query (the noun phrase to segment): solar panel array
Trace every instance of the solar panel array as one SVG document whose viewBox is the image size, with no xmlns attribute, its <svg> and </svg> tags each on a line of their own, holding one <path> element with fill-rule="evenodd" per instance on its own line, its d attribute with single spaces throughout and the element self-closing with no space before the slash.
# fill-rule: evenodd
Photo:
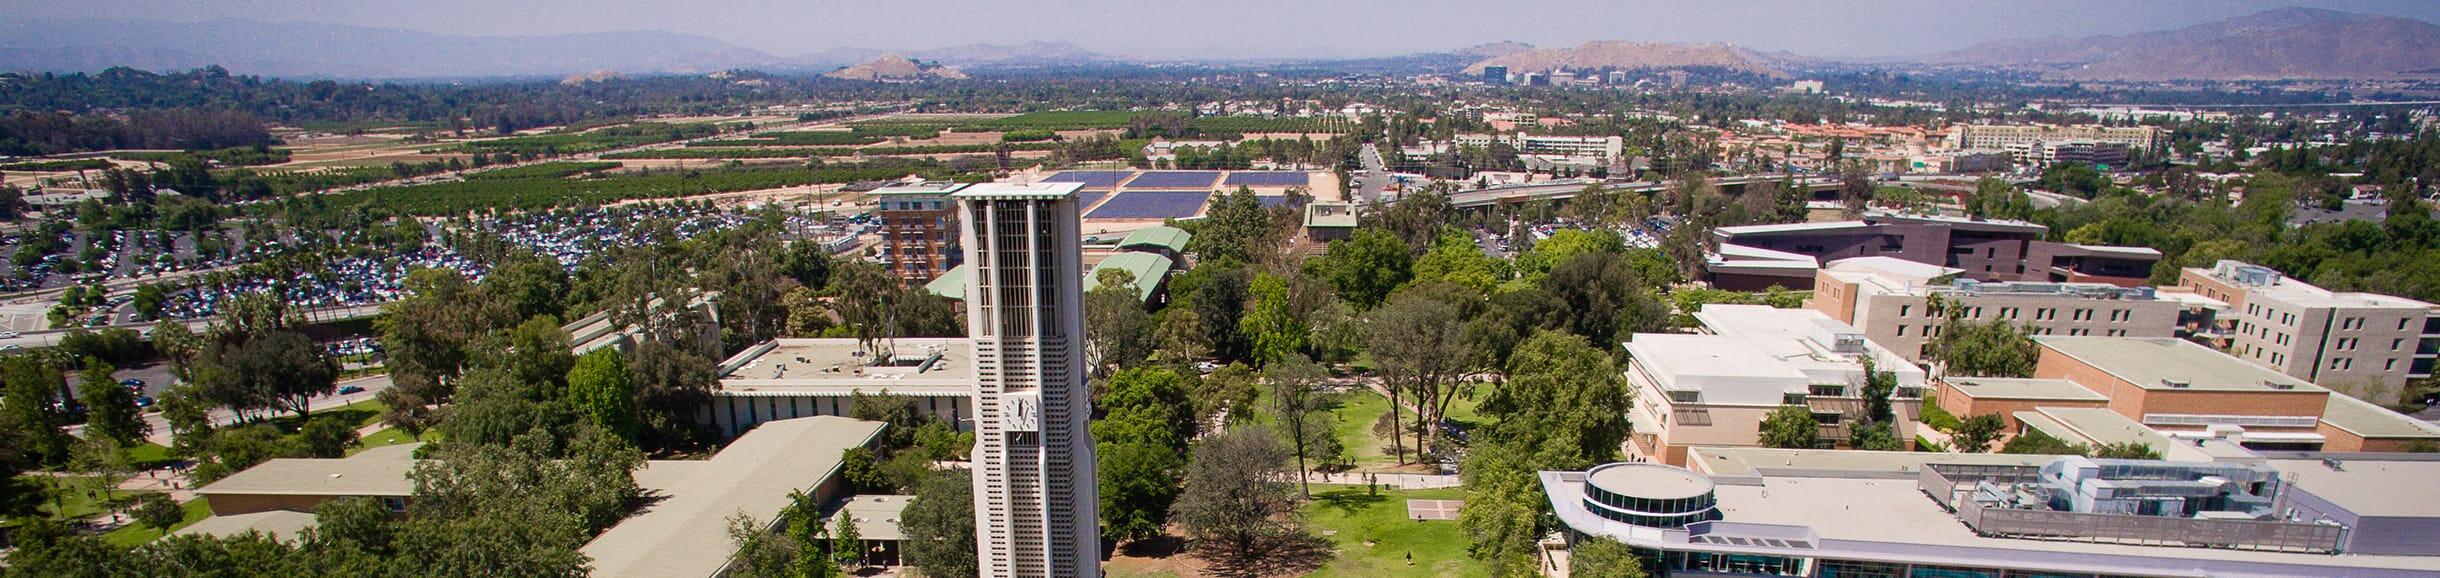
<svg viewBox="0 0 2440 578">
<path fill-rule="evenodd" d="M 1273 171 L 1253 172 L 1240 171 L 1229 173 L 1223 184 L 1230 186 L 1261 186 L 1270 187 L 1307 186 L 1309 182 L 1309 174 L 1305 172 L 1285 171 Z"/>
<path fill-rule="evenodd" d="M 1081 210 L 1090 210 L 1096 202 L 1109 194 L 1108 192 L 1092 191 L 1080 191 L 1077 195 L 1077 207 Z"/>
<path fill-rule="evenodd" d="M 1090 188 L 1109 189 L 1114 188 L 1133 171 L 1062 171 L 1045 178 L 1043 182 L 1070 182 L 1083 183 L 1085 187 Z"/>
<path fill-rule="evenodd" d="M 1175 192 L 1131 191 L 1117 194 L 1087 215 L 1086 218 L 1101 219 L 1162 219 L 1191 217 L 1200 210 L 1211 194 L 1207 191 Z"/>
<path fill-rule="evenodd" d="M 1211 188 L 1222 174 L 1216 171 L 1146 171 L 1127 183 L 1127 188 L 1132 189 L 1152 188 L 1168 189 Z"/>
</svg>

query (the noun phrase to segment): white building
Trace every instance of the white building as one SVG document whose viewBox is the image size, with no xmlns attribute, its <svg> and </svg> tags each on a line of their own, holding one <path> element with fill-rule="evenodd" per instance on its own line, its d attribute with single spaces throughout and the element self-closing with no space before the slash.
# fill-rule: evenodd
<svg viewBox="0 0 2440 578">
<path fill-rule="evenodd" d="M 1896 436 L 1901 440 L 1913 440 L 1912 417 L 1926 383 L 1925 372 L 1899 355 L 1869 341 L 1858 330 L 1813 310 L 1714 304 L 1694 313 L 1706 334 L 1636 334 L 1624 345 L 1630 356 L 1628 378 L 1636 400 L 1628 414 L 1633 427 L 1630 445 L 1647 460 L 1684 465 L 1688 448 L 1703 446 L 1758 446 L 1761 423 L 1768 414 L 1786 405 L 1805 406 L 1815 414 L 1824 444 L 1842 443 L 1863 411 L 1864 364 L 1869 358 L 1875 370 L 1895 374 L 1898 388 L 1892 395 Z"/>
<path fill-rule="evenodd" d="M 1510 135 L 1479 134 L 1463 134 L 1454 136 L 1455 143 L 1462 147 L 1488 147 L 1495 143 L 1507 144 L 1524 155 L 1552 155 L 1572 157 L 1592 157 L 1604 161 L 1617 158 L 1623 153 L 1623 138 L 1616 136 L 1552 136 L 1534 135 L 1518 132 Z"/>
<path fill-rule="evenodd" d="M 2377 404 L 2398 403 L 2399 389 L 2409 380 L 2434 375 L 2435 359 L 2440 359 L 2440 305 L 2394 296 L 2355 292 L 2335 292 L 2287 277 L 2273 269 L 2226 259 L 2209 268 L 2182 269 L 2178 285 L 2209 298 L 2226 302 L 2235 325 L 2228 353 L 2240 358 Z"/>
<path fill-rule="evenodd" d="M 973 453 L 978 555 L 984 578 L 1099 577 L 1100 544 L 1095 449 L 1088 427 L 1091 401 L 1083 351 L 1083 295 L 1077 183 L 988 183 L 971 186 L 953 195 L 960 202 L 966 262 L 970 267 L 966 303 L 976 365 L 976 447 Z"/>
<path fill-rule="evenodd" d="M 1961 277 L 1963 270 L 1883 257 L 1858 257 L 1831 262 L 1817 273 L 1810 307 L 1858 328 L 1875 344 L 1886 347 L 1915 362 L 1922 362 L 1952 313 L 1965 322 L 2005 321 L 2032 335 L 2175 337 L 2184 303 L 2157 298 L 2152 287 L 2131 288 L 2101 283 L 1979 282 Z"/>
</svg>

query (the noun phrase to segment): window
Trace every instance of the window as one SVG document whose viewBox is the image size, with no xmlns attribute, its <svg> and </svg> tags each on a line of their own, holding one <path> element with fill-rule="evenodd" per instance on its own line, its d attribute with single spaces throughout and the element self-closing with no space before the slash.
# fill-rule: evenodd
<svg viewBox="0 0 2440 578">
<path fill-rule="evenodd" d="M 1700 391 L 1673 390 L 1668 392 L 1671 401 L 1678 403 L 1695 403 L 1700 401 Z"/>
<path fill-rule="evenodd" d="M 1909 316 L 1911 309 L 1911 305 L 1901 305 L 1898 311 L 1898 317 L 1903 318 Z"/>
<path fill-rule="evenodd" d="M 1807 402 L 1807 395 L 1799 393 L 1783 393 L 1783 405 L 1805 405 Z"/>
<path fill-rule="evenodd" d="M 1906 337 L 1908 326 L 1901 324 L 1897 326 L 1895 335 L 1898 337 Z"/>
<path fill-rule="evenodd" d="M 2395 367 L 2397 362 L 2397 358 L 2392 358 L 2385 360 L 2383 371 L 2388 372 L 2395 371 Z"/>
<path fill-rule="evenodd" d="M 1815 384 L 1809 386 L 1808 391 L 1811 396 L 1826 397 L 1843 397 L 1845 386 L 1837 384 Z"/>
<path fill-rule="evenodd" d="M 2393 338 L 2391 351 L 2401 351 L 2404 340 L 2402 338 Z"/>
<path fill-rule="evenodd" d="M 394 513 L 401 513 L 406 511 L 406 501 L 405 497 L 389 496 L 380 497 L 380 502 L 385 508 Z"/>
</svg>

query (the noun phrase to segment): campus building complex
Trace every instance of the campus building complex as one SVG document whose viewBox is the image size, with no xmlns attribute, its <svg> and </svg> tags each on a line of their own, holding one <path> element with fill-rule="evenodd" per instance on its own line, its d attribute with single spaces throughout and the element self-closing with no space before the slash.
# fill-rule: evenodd
<svg viewBox="0 0 2440 578">
<path fill-rule="evenodd" d="M 1865 366 L 1896 375 L 1897 389 L 1893 394 L 1897 439 L 1913 440 L 1913 413 L 1926 385 L 1926 373 L 1896 354 L 1870 342 L 1856 329 L 1812 310 L 1714 304 L 1694 314 L 1706 333 L 1697 335 L 1638 333 L 1623 345 L 1629 354 L 1628 380 L 1635 400 L 1628 414 L 1634 433 L 1629 439 L 1632 450 L 1647 460 L 1684 465 L 1689 448 L 1700 446 L 1755 446 L 1760 444 L 1760 425 L 1768 414 L 1786 405 L 1804 406 L 1814 414 L 1823 446 L 1840 445 L 1852 435 L 1851 429 L 1864 415 Z"/>
<path fill-rule="evenodd" d="M 1087 426 L 1091 411 L 1084 352 L 1082 264 L 1077 193 L 1081 183 L 975 184 L 954 193 L 964 225 L 962 243 L 968 252 L 967 322 L 974 349 L 977 443 L 973 453 L 978 553 L 983 576 L 993 578 L 1062 576 L 1091 578 L 1099 575 L 1100 541 L 1094 446 Z"/>
<path fill-rule="evenodd" d="M 2228 459 L 2116 460 L 2058 456 L 1704 448 L 1696 463 L 1714 468 L 1690 470 L 1649 463 L 1614 463 L 1582 471 L 1544 471 L 1538 477 L 1570 544 L 1611 539 L 1633 547 L 1653 576 L 1750 576 L 1999 578 L 2224 577 L 2320 576 L 2395 577 L 2440 575 L 2440 545 L 2428 539 L 2440 521 L 2428 478 L 2440 474 L 2440 462 L 2243 455 Z M 1558 570 L 1571 563 L 1555 551 L 1544 567 Z"/>
<path fill-rule="evenodd" d="M 1713 231 L 1715 251 L 1706 263 L 1707 276 L 1714 286 L 1732 290 L 1757 290 L 1775 285 L 1792 289 L 1811 289 L 1820 263 L 1856 257 L 1887 257 L 1962 270 L 1959 276 L 1982 281 L 2015 281 L 2103 283 L 2133 287 L 2143 285 L 2161 254 L 2150 248 L 2083 245 L 2041 240 L 2048 227 L 2028 222 L 1877 213 L 1850 221 L 1719 227 Z"/>
<path fill-rule="evenodd" d="M 2095 445 L 2134 442 L 2158 448 L 2213 440 L 2261 451 L 2399 452 L 2440 443 L 2440 427 L 2235 358 L 2185 340 L 2164 338 L 2067 337 L 2035 336 L 2040 352 L 2036 368 L 2030 379 L 1949 377 L 1936 392 L 1939 406 L 1955 415 L 2001 414 L 2019 434 L 2033 430 L 2069 442 Z"/>
<path fill-rule="evenodd" d="M 2051 125 L 1980 125 L 1966 124 L 1952 128 L 1945 144 L 1954 149 L 2006 149 L 2012 146 L 2026 146 L 2057 142 L 2078 141 L 2127 145 L 2138 151 L 2152 151 L 2164 146 L 2165 131 L 2153 126 L 2111 127 L 2092 125 L 2067 126 Z"/>
<path fill-rule="evenodd" d="M 1520 132 L 1512 134 L 1468 134 L 1456 135 L 1453 140 L 1460 147 L 1487 148 L 1496 143 L 1509 145 L 1522 155 L 1548 155 L 1568 157 L 1589 157 L 1604 161 L 1620 158 L 1624 150 L 1623 138 L 1616 136 L 1601 137 L 1593 136 L 1554 136 L 1532 135 Z"/>
<path fill-rule="evenodd" d="M 1958 277 L 1963 270 L 1882 257 L 1865 257 L 1834 261 L 1818 271 L 1810 307 L 1861 330 L 1869 340 L 1892 350 L 1912 362 L 1923 362 L 1931 344 L 1951 318 L 1969 322 L 2004 321 L 2031 335 L 2175 337 L 2187 304 L 2157 298 L 2150 287 L 2124 287 L 2102 283 L 1982 282 Z"/>
<path fill-rule="evenodd" d="M 2224 259 L 2211 268 L 2182 269 L 2178 287 L 2226 303 L 2234 324 L 2227 348 L 2236 357 L 2379 404 L 2396 403 L 2407 380 L 2432 376 L 2440 351 L 2440 305 L 2379 294 L 2331 291 L 2285 276 L 2270 268 Z"/>
</svg>

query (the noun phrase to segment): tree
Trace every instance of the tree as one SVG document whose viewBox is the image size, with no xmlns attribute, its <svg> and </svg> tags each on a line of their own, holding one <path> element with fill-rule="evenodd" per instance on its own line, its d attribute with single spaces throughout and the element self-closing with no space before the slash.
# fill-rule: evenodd
<svg viewBox="0 0 2440 578">
<path fill-rule="evenodd" d="M 1105 530 L 1114 540 L 1142 540 L 1162 536 L 1171 510 L 1182 490 L 1179 480 L 1184 464 L 1179 451 L 1161 445 L 1136 441 L 1099 441 L 1097 453 L 1100 511 Z"/>
<path fill-rule="evenodd" d="M 1635 273 L 1631 262 L 1620 254 L 1608 252 L 1591 252 L 1574 255 L 1556 266 L 1540 285 L 1556 297 L 1560 306 L 1557 317 L 1568 330 L 1598 343 L 1617 343 L 1619 334 L 1646 331 L 1655 331 L 1667 326 L 1667 309 Z"/>
<path fill-rule="evenodd" d="M 636 391 L 621 353 L 615 348 L 602 348 L 578 358 L 566 376 L 568 402 L 586 421 L 623 438 L 633 439 L 637 432 Z"/>
<path fill-rule="evenodd" d="M 72 439 L 63 429 L 68 422 L 67 407 L 62 395 L 64 385 L 58 371 L 31 355 L 0 356 L 0 426 L 20 434 L 26 450 L 36 463 L 58 464 L 68 459 Z"/>
<path fill-rule="evenodd" d="M 1350 238 L 1330 242 L 1326 253 L 1320 258 L 1308 263 L 1311 274 L 1330 284 L 1342 298 L 1360 309 L 1368 309 L 1377 305 L 1412 276 L 1414 257 L 1404 242 L 1391 233 L 1380 228 L 1358 228 Z"/>
<path fill-rule="evenodd" d="M 1766 447 L 1800 449 L 1814 448 L 1818 443 L 1818 425 L 1809 409 L 1805 406 L 1789 405 L 1780 407 L 1769 413 L 1760 425 L 1760 444 Z"/>
<path fill-rule="evenodd" d="M 157 493 L 150 493 L 136 497 L 132 506 L 128 509 L 131 518 L 140 523 L 165 533 L 184 520 L 185 514 L 184 509 L 175 501 L 165 494 Z"/>
<path fill-rule="evenodd" d="M 1853 449 L 1875 451 L 1900 451 L 1904 449 L 1903 444 L 1895 435 L 1893 424 L 1883 421 L 1861 421 L 1856 424 L 1849 441 Z"/>
<path fill-rule="evenodd" d="M 1414 264 L 1411 283 L 1419 284 L 1437 282 L 1454 284 L 1472 289 L 1480 293 L 1489 294 L 1511 275 L 1511 266 L 1508 261 L 1487 254 L 1475 242 L 1472 236 L 1462 231 L 1453 230 L 1443 233 Z"/>
<path fill-rule="evenodd" d="M 696 414 L 709 400 L 716 377 L 714 361 L 690 348 L 681 348 L 660 340 L 647 340 L 636 347 L 633 363 L 629 364 L 630 376 L 636 388 L 636 402 L 639 412 L 642 437 L 650 447 L 664 447 L 693 441 L 702 426 L 696 420 Z"/>
<path fill-rule="evenodd" d="M 1303 320 L 1297 317 L 1290 308 L 1290 293 L 1287 278 L 1263 272 L 1257 275 L 1249 289 L 1253 298 L 1251 310 L 1239 321 L 1240 331 L 1251 339 L 1252 359 L 1260 363 L 1269 363 L 1294 355 L 1303 355 L 1307 328 Z"/>
<path fill-rule="evenodd" d="M 1896 418 L 1891 400 L 1897 386 L 1897 377 L 1894 372 L 1880 371 L 1876 366 L 1874 358 L 1867 356 L 1862 363 L 1863 382 L 1860 388 L 1864 401 L 1864 421 L 1879 423 L 1890 423 Z"/>
<path fill-rule="evenodd" d="M 1951 435 L 1951 444 L 1957 451 L 1965 453 L 1980 453 L 1988 451 L 1991 445 L 2003 432 L 2005 421 L 1999 414 L 1981 414 L 1964 419 Z"/>
<path fill-rule="evenodd" d="M 1539 471 L 1581 469 L 1616 460 L 1621 445 L 1631 431 L 1624 412 L 1633 405 L 1624 376 L 1606 353 L 1581 336 L 1546 330 L 1535 333 L 1516 348 L 1508 366 L 1509 381 L 1494 389 L 1478 410 L 1492 421 L 1475 432 L 1462 473 L 1467 504 L 1458 521 L 1469 538 L 1469 555 L 1490 565 L 1495 575 L 1532 575 L 1537 541 L 1546 535 L 1551 514 L 1537 477 Z"/>
<path fill-rule="evenodd" d="M 1619 541 L 1598 537 L 1588 537 L 1578 540 L 1570 552 L 1568 575 L 1575 578 L 1645 578 L 1650 575 L 1644 570 L 1640 559 L 1630 547 Z"/>
<path fill-rule="evenodd" d="M 1292 358 L 1284 362 L 1275 364 L 1265 371 L 1265 380 L 1269 388 L 1269 408 L 1272 421 L 1280 431 L 1296 459 L 1299 488 L 1306 500 L 1311 498 L 1308 479 L 1312 468 L 1308 459 L 1325 439 L 1335 442 L 1335 433 L 1330 426 L 1331 411 L 1337 405 L 1331 395 L 1319 388 L 1328 374 L 1322 367 L 1302 358 Z"/>
<path fill-rule="evenodd" d="M 527 319 L 547 315 L 558 315 L 565 307 L 564 299 L 570 288 L 567 271 L 557 260 L 520 252 L 490 270 L 480 284 L 480 293 L 504 305 L 513 319 Z"/>
<path fill-rule="evenodd" d="M 309 419 L 299 433 L 298 440 L 302 443 L 310 457 L 328 459 L 345 457 L 347 448 L 356 443 L 359 437 L 353 425 L 336 419 Z"/>
<path fill-rule="evenodd" d="M 96 437 L 77 442 L 71 451 L 70 468 L 89 474 L 102 492 L 105 503 L 116 503 L 115 492 L 120 485 L 133 476 L 135 468 L 126 457 L 123 446 L 111 439 Z"/>
<path fill-rule="evenodd" d="M 1214 196 L 1199 229 L 1190 241 L 1190 245 L 1202 259 L 1213 262 L 1247 264 L 1265 263 L 1279 254 L 1281 231 L 1253 194 L 1250 188 L 1241 186 L 1237 190 Z"/>
<path fill-rule="evenodd" d="M 937 578 L 953 578 L 979 575 L 971 476 L 964 470 L 948 470 L 927 477 L 918 487 L 913 498 L 902 513 L 899 524 L 905 538 L 902 553 L 906 563 L 925 576 Z"/>
<path fill-rule="evenodd" d="M 112 380 L 115 369 L 98 358 L 85 358 L 86 369 L 80 377 L 78 390 L 80 402 L 86 407 L 86 435 L 111 439 L 125 446 L 138 445 L 151 431 L 150 424 L 142 419 L 142 410 L 137 405 L 136 393 Z"/>
<path fill-rule="evenodd" d="M 1196 543 L 1195 548 L 1223 573 L 1255 574 L 1248 569 L 1260 567 L 1268 555 L 1305 544 L 1309 540 L 1297 515 L 1295 487 L 1286 480 L 1288 453 L 1278 443 L 1275 435 L 1263 426 L 1248 424 L 1197 441 L 1187 464 L 1184 489 L 1171 516 Z"/>
<path fill-rule="evenodd" d="M 1942 331 L 1931 343 L 1931 358 L 1942 363 L 1946 374 L 1960 376 L 2030 378 L 2038 361 L 2039 349 L 2033 341 L 2015 326 L 2004 320 L 1977 322 L 1952 318 L 1944 324 Z"/>
<path fill-rule="evenodd" d="M 311 398 L 335 393 L 339 366 L 326 351 L 304 334 L 284 329 L 261 333 L 231 335 L 215 341 L 206 349 L 205 360 L 210 370 L 202 375 L 201 382 L 210 398 L 235 410 L 260 409 L 284 410 L 301 417 L 308 415 Z"/>
<path fill-rule="evenodd" d="M 1118 269 L 1107 269 L 1099 273 L 1094 288 L 1086 292 L 1084 305 L 1088 348 L 1095 377 L 1107 376 L 1109 372 L 1138 364 L 1150 356 L 1155 345 L 1154 321 L 1139 296 L 1132 273 Z"/>
<path fill-rule="evenodd" d="M 459 272 L 442 269 L 418 269 L 410 272 L 402 283 L 407 296 L 383 306 L 383 314 L 375 321 L 382 334 L 387 368 L 400 387 L 409 389 L 425 400 L 436 404 L 449 402 L 454 393 L 452 381 L 467 367 L 470 349 L 477 337 L 510 323 L 513 312 L 482 294 Z"/>
<path fill-rule="evenodd" d="M 2088 455 L 2092 449 L 2081 444 L 2071 443 L 2034 429 L 2030 429 L 2014 437 L 2003 445 L 1999 452 L 2003 454 L 2054 455 Z"/>
<path fill-rule="evenodd" d="M 1376 367 L 1390 392 L 1393 422 L 1404 404 L 1411 402 L 1418 413 L 1415 427 L 1423 439 L 1417 439 L 1418 455 L 1436 446 L 1438 428 L 1432 426 L 1443 417 L 1448 401 L 1454 399 L 1460 389 L 1453 384 L 1475 360 L 1464 338 L 1463 329 L 1467 316 L 1466 290 L 1447 285 L 1429 285 L 1401 290 L 1382 306 L 1367 314 L 1365 332 Z M 1398 431 L 1392 430 L 1393 452 L 1401 452 Z M 1400 463 L 1405 463 L 1404 454 L 1399 453 Z"/>
<path fill-rule="evenodd" d="M 2097 458 L 2120 459 L 2158 460 L 2163 458 L 2163 453 L 2152 446 L 2139 441 L 2128 441 L 2103 444 L 2092 448 L 2091 456 Z"/>
<path fill-rule="evenodd" d="M 864 562 L 864 549 L 859 532 L 853 521 L 853 516 L 843 510 L 836 516 L 836 524 L 832 534 L 831 557 L 837 566 L 850 571 L 862 567 Z"/>
</svg>

